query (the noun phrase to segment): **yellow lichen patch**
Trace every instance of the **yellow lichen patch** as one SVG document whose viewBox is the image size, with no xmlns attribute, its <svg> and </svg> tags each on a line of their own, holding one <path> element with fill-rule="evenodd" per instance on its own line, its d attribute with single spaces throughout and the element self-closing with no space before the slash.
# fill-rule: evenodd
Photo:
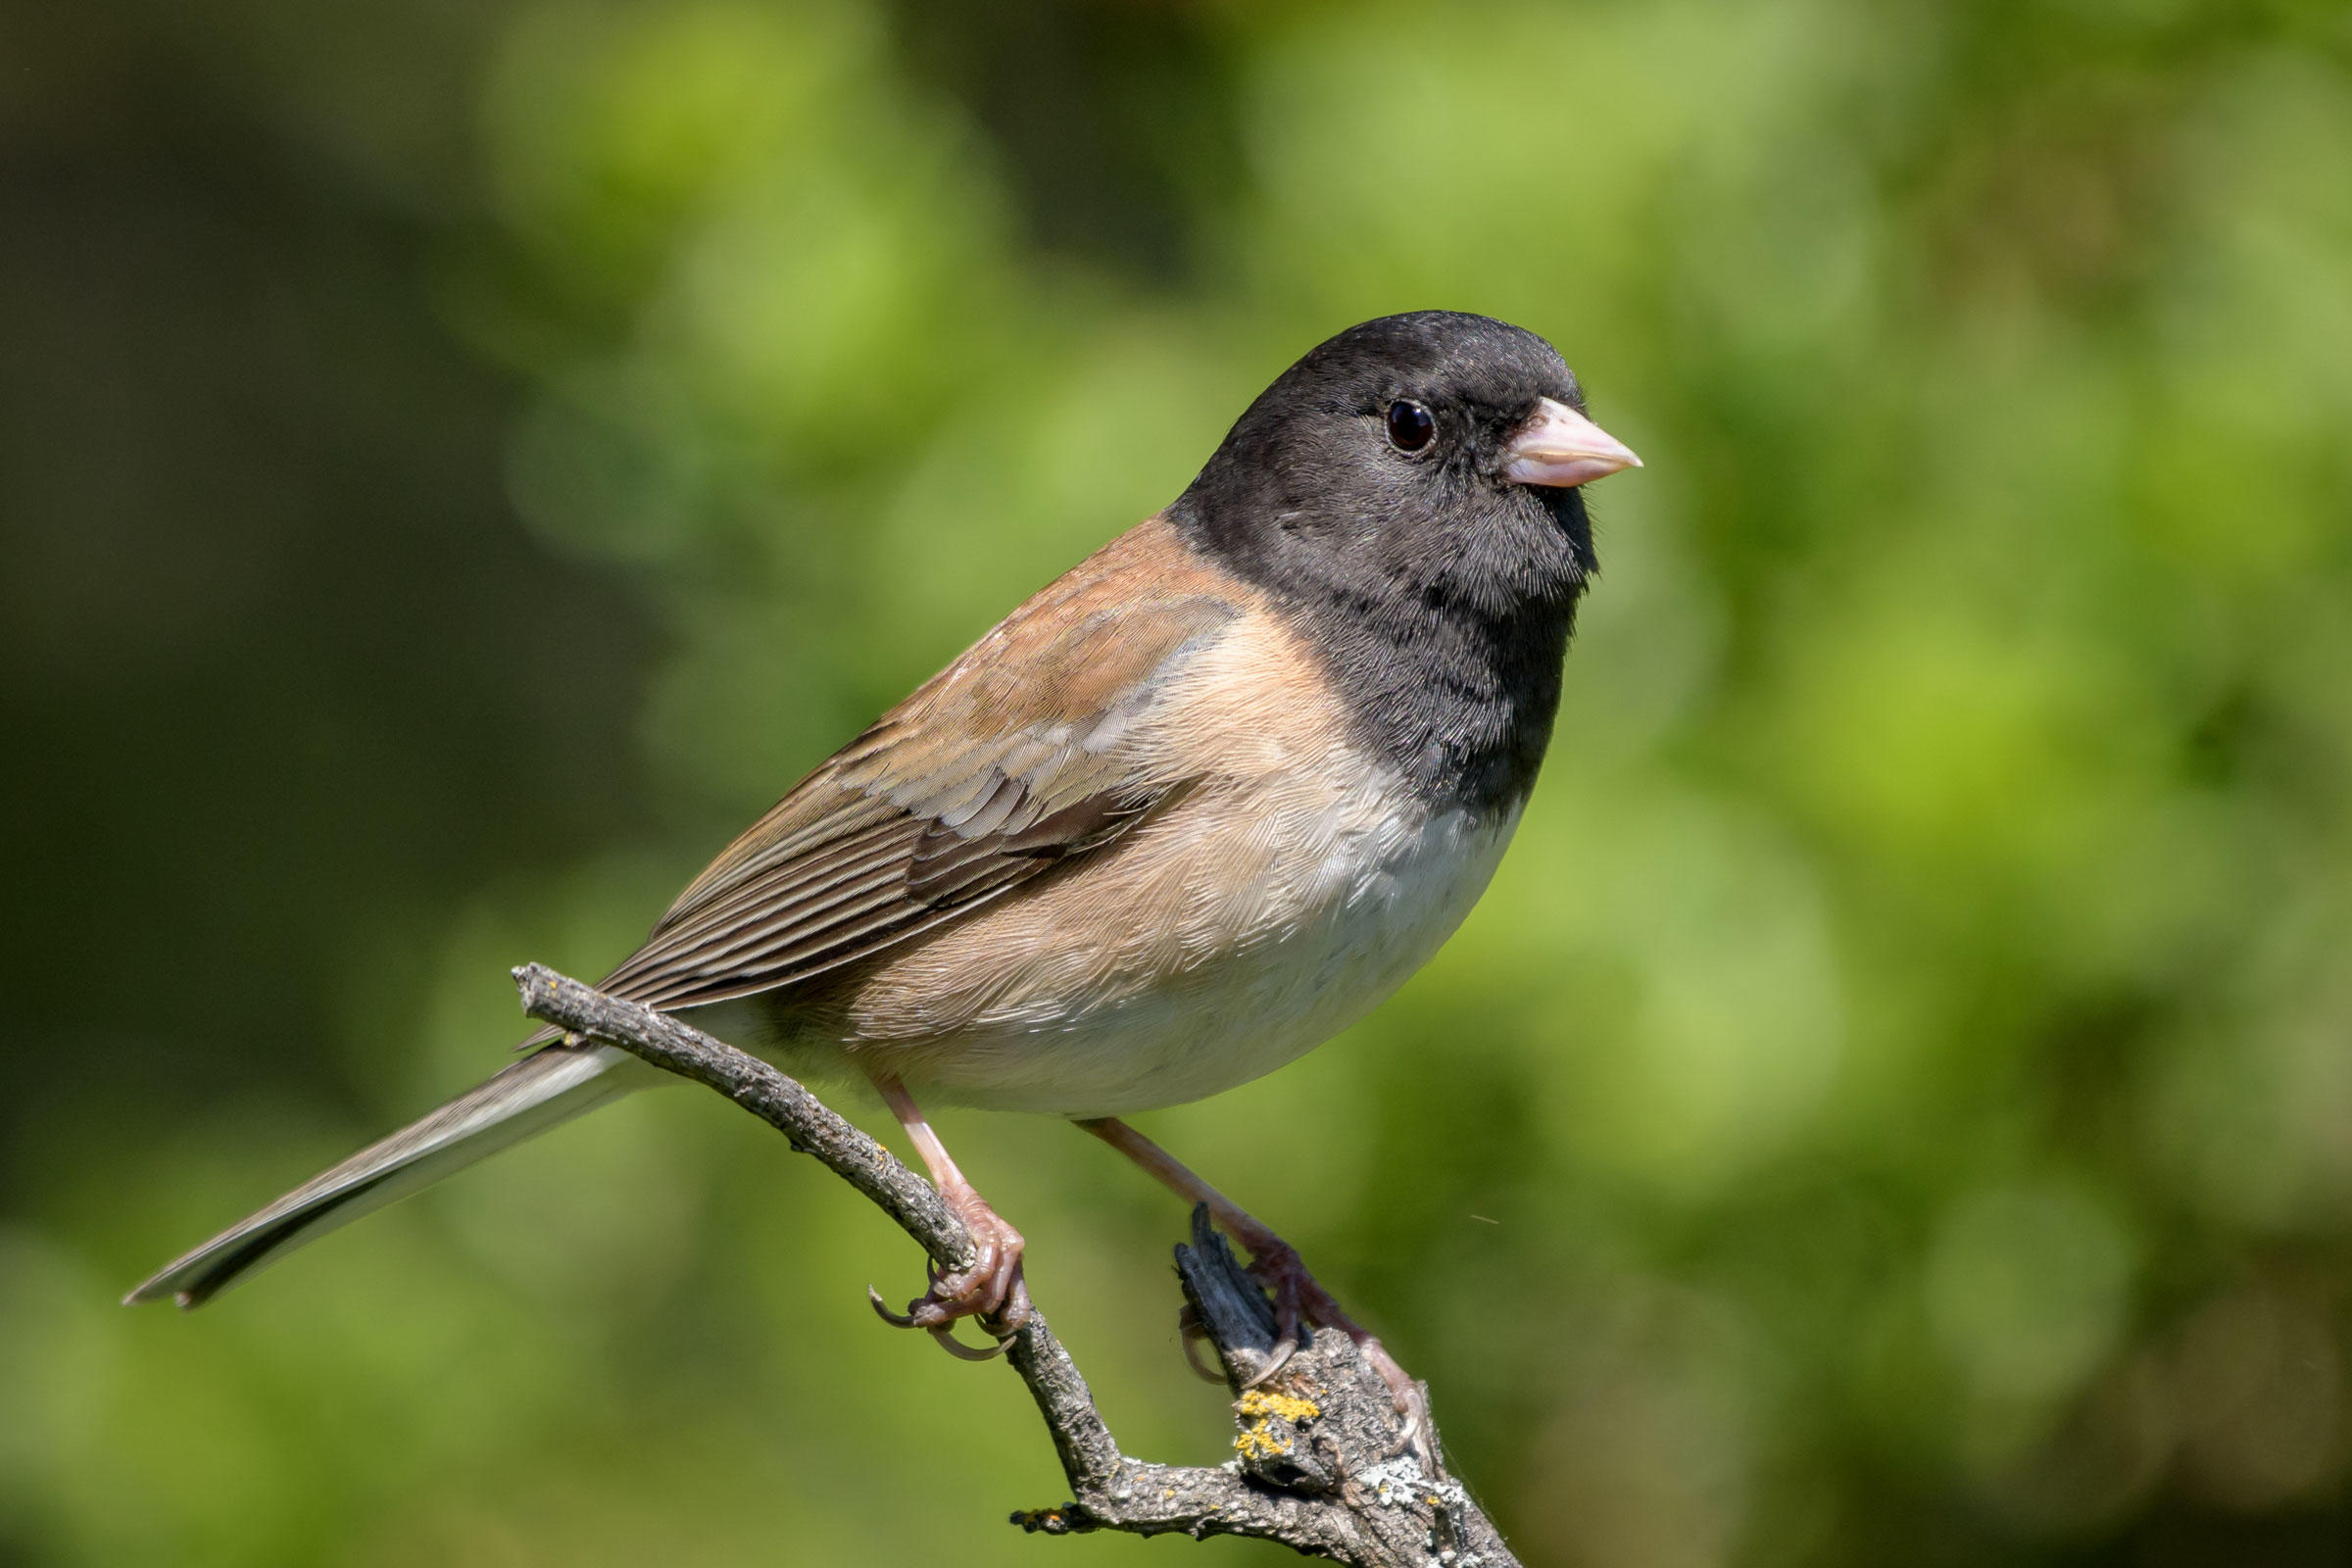
<svg viewBox="0 0 2352 1568">
<path fill-rule="evenodd" d="M 1234 1448 L 1246 1459 L 1265 1460 L 1285 1455 L 1292 1450 L 1288 1441 L 1275 1437 L 1261 1420 L 1239 1432 L 1234 1442 Z"/>
<path fill-rule="evenodd" d="M 1320 1413 L 1319 1406 L 1304 1397 L 1253 1389 L 1245 1392 L 1237 1404 L 1238 1413 L 1245 1418 L 1278 1417 L 1296 1424 L 1317 1417 Z"/>
<path fill-rule="evenodd" d="M 1268 1422 L 1277 1419 L 1296 1425 L 1320 1415 L 1319 1406 L 1303 1397 L 1259 1390 L 1249 1390 L 1237 1400 L 1236 1411 L 1244 1424 L 1233 1445 L 1243 1458 L 1264 1460 L 1290 1453 L 1292 1443 L 1271 1430 Z"/>
</svg>

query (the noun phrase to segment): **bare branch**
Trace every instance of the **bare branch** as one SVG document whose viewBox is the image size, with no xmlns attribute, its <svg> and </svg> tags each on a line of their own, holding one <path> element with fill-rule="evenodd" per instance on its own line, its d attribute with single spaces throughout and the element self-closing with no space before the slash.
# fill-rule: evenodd
<svg viewBox="0 0 2352 1568">
<path fill-rule="evenodd" d="M 1112 1530 L 1141 1534 L 1233 1535 L 1267 1540 L 1364 1568 L 1510 1568 L 1516 1561 L 1457 1482 L 1428 1475 L 1404 1444 L 1393 1396 L 1344 1333 L 1324 1329 L 1275 1375 L 1252 1389 L 1236 1388 L 1236 1460 L 1220 1468 L 1156 1465 L 1121 1454 L 1078 1369 L 1040 1311 L 1033 1311 L 1006 1350 L 1043 1416 L 1074 1498 L 1065 1504 L 1012 1515 L 1014 1524 L 1049 1535 Z M 926 1182 L 795 1081 L 760 1059 L 658 1011 L 614 999 L 534 963 L 514 970 L 526 1014 L 574 1034 L 625 1050 L 650 1063 L 709 1087 L 759 1116 L 876 1203 L 945 1271 L 966 1264 L 971 1245 L 963 1226 Z M 1201 1210 L 1194 1214 L 1192 1244 L 1175 1250 L 1190 1307 L 1238 1384 L 1264 1364 L 1274 1340 L 1272 1309 Z"/>
</svg>

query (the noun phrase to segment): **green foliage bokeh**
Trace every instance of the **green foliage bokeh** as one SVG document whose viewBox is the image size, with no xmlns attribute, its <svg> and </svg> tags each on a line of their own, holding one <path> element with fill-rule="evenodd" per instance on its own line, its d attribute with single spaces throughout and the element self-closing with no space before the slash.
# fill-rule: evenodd
<svg viewBox="0 0 2352 1568">
<path fill-rule="evenodd" d="M 191 1318 L 114 1305 L 146 1268 L 496 1064 L 518 1031 L 505 968 L 527 957 L 600 973 L 736 825 L 1045 579 L 1175 494 L 1246 401 L 1299 351 L 1362 317 L 1435 305 L 1501 315 L 1550 336 L 1647 467 L 1596 490 L 1603 573 L 1571 655 L 1558 741 L 1512 854 L 1458 940 L 1370 1022 L 1271 1080 L 1140 1121 L 1280 1229 L 1434 1389 L 1453 1456 L 1531 1561 L 1634 1568 L 1748 1564 L 2342 1561 L 2352 1381 L 2352 27 L 2335 6 L 2163 0 L 1904 8 L 1847 0 L 1436 6 L 774 3 L 364 5 L 309 17 L 239 0 L 203 24 L 163 6 L 0 28 L 29 64 L 0 103 L 19 250 L 0 286 L 21 368 L 3 395 L 12 931 L 0 1015 L 16 1081 L 0 1239 L 0 1554 L 53 1563 L 1020 1562 L 1257 1548 L 1027 1540 L 999 1521 L 1061 1493 L 1018 1384 L 876 1327 L 858 1291 L 911 1291 L 916 1256 L 861 1204 L 708 1096 L 647 1095 L 340 1235 Z M 1172 1202 L 1087 1140 L 1044 1122 L 949 1112 L 950 1146 L 1033 1244 L 1031 1278 L 1131 1452 L 1216 1463 L 1224 1414 L 1176 1354 Z"/>
</svg>

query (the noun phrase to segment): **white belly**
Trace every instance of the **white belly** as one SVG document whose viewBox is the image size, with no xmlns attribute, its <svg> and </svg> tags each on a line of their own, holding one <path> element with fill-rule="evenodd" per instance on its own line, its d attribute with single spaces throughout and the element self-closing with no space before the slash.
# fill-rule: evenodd
<svg viewBox="0 0 2352 1568">
<path fill-rule="evenodd" d="M 1386 781 L 1360 777 L 1353 789 L 1271 801 L 1248 842 L 1231 845 L 1231 817 L 1206 812 L 1201 843 L 1186 846 L 1184 820 L 1155 823 L 1168 842 L 1133 847 L 1160 869 L 1131 907 L 1184 911 L 1184 917 L 1113 932 L 1046 927 L 994 934 L 1056 960 L 1024 963 L 978 996 L 952 1034 L 915 1042 L 870 1026 L 847 1043 L 854 1054 L 875 1053 L 920 1094 L 947 1102 L 1083 1116 L 1119 1114 L 1197 1100 L 1265 1074 L 1323 1043 L 1386 999 L 1452 934 L 1486 887 L 1515 826 L 1517 812 L 1481 824 L 1459 809 L 1430 812 Z M 1093 903 L 1093 921 L 1107 924 L 1120 906 Z"/>
</svg>

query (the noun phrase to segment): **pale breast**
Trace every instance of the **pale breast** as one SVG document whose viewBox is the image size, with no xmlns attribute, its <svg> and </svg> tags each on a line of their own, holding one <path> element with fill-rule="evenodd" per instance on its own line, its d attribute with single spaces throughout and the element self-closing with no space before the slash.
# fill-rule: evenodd
<svg viewBox="0 0 2352 1568">
<path fill-rule="evenodd" d="M 1360 747 L 1293 641 L 1271 617 L 1254 614 L 1197 656 L 1139 725 L 1136 744 L 1181 758 L 1193 787 L 1115 846 L 1035 880 L 1012 897 L 887 955 L 794 1011 L 790 1054 L 840 1053 L 900 1076 L 921 1096 L 969 1103 L 1078 1115 L 1121 1113 L 1201 1098 L 1272 1070 L 1328 1039 L 1390 995 L 1448 938 L 1485 888 L 1516 823 L 1516 808 L 1482 822 L 1458 808 L 1435 808 Z"/>
</svg>

